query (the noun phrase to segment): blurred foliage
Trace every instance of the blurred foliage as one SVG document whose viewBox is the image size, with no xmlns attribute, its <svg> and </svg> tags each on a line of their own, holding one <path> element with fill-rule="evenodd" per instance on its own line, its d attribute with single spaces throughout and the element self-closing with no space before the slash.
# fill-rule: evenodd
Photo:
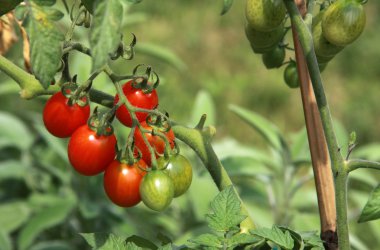
<svg viewBox="0 0 380 250">
<path fill-rule="evenodd" d="M 288 225 L 299 230 L 319 230 L 318 210 L 311 170 L 299 90 L 291 90 L 283 83 L 282 70 L 266 70 L 259 56 L 252 54 L 244 35 L 243 4 L 237 0 L 226 15 L 220 17 L 221 1 L 145 1 L 131 7 L 122 25 L 125 32 L 125 39 L 129 39 L 132 31 L 137 37 L 136 56 L 132 63 L 117 62 L 112 65 L 117 71 L 127 73 L 138 63 L 151 64 L 160 76 L 163 85 L 159 88 L 160 108 L 167 110 L 174 119 L 185 124 L 194 125 L 201 114 L 208 113 L 208 123 L 217 127 L 218 133 L 214 144 L 216 152 L 231 175 L 257 224 L 268 228 L 274 223 Z M 69 165 L 66 153 L 67 141 L 51 137 L 43 127 L 41 115 L 45 97 L 27 101 L 19 99 L 17 85 L 0 72 L 0 249 L 50 249 L 86 249 L 86 242 L 77 234 L 97 231 L 125 235 L 135 234 L 159 241 L 157 237 L 159 232 L 170 237 L 178 246 L 207 231 L 204 215 L 208 212 L 209 203 L 218 192 L 210 177 L 194 154 L 182 144 L 182 151 L 193 161 L 195 177 L 188 193 L 174 202 L 166 212 L 160 214 L 150 211 L 143 206 L 127 209 L 116 207 L 105 196 L 102 185 L 102 176 L 88 178 L 77 175 Z M 335 125 L 342 149 L 347 150 L 348 131 L 357 131 L 359 145 L 352 156 L 380 161 L 380 133 L 377 126 L 380 122 L 378 95 L 380 75 L 377 67 L 380 63 L 380 34 L 377 30 L 380 23 L 380 2 L 370 0 L 366 6 L 368 17 L 366 30 L 357 42 L 343 50 L 330 64 L 322 75 L 333 114 L 340 122 Z M 349 196 L 351 240 L 356 249 L 372 249 L 380 244 L 378 237 L 380 221 L 356 223 L 372 189 L 377 186 L 380 175 L 370 170 L 358 170 L 351 175 Z M 71 71 L 82 81 L 87 78 L 91 68 L 91 58 L 78 54 L 70 58 Z M 105 75 L 101 75 L 94 83 L 95 87 L 114 94 L 113 86 Z M 23 66 L 21 41 L 6 56 Z M 116 123 L 119 141 L 124 142 L 129 130 Z M 74 38 L 86 41 L 89 31 L 78 27 Z M 69 22 L 66 15 L 61 25 L 65 28 Z M 256 113 L 235 106 L 228 110 L 231 102 Z"/>
</svg>

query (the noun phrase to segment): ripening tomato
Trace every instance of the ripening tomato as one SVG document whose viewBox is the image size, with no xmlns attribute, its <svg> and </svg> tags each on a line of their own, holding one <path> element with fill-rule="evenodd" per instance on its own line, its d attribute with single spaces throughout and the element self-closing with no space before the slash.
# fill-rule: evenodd
<svg viewBox="0 0 380 250">
<path fill-rule="evenodd" d="M 152 110 L 158 106 L 158 96 L 156 90 L 154 89 L 149 93 L 144 93 L 144 90 L 137 88 L 133 87 L 133 81 L 131 80 L 124 84 L 122 89 L 124 94 L 131 105 L 139 108 L 148 109 Z M 132 119 L 128 110 L 124 104 L 117 109 L 116 114 L 117 119 L 123 124 L 128 127 L 132 127 Z M 135 112 L 137 119 L 141 122 L 146 120 L 148 113 L 144 112 Z M 119 103 L 119 96 L 117 93 L 114 100 L 114 104 Z"/>
<path fill-rule="evenodd" d="M 298 88 L 300 85 L 296 64 L 294 61 L 291 61 L 287 66 L 284 71 L 284 80 L 287 85 L 291 88 Z"/>
<path fill-rule="evenodd" d="M 70 137 L 79 126 L 85 125 L 90 115 L 90 106 L 88 105 L 82 107 L 75 103 L 71 107 L 68 103 L 69 99 L 62 94 L 62 92 L 58 92 L 49 98 L 45 106 L 43 112 L 43 121 L 47 130 L 53 135 L 60 138 Z"/>
<path fill-rule="evenodd" d="M 329 6 L 325 12 L 323 16 L 322 23 L 322 29 L 324 37 L 330 42 L 338 46 L 345 46 L 351 43 L 359 37 L 363 31 L 365 26 L 366 21 L 366 17 L 365 12 L 361 3 L 357 0 L 338 0 Z"/>
<path fill-rule="evenodd" d="M 134 135 L 134 142 L 136 147 L 140 150 L 142 154 L 142 158 L 147 164 L 149 167 L 151 164 L 151 155 L 148 147 L 145 143 L 143 139 L 141 131 L 137 128 L 136 129 Z M 150 133 L 145 133 L 145 135 L 149 143 L 158 154 L 163 154 L 165 149 L 165 142 L 160 136 L 156 135 L 154 136 Z M 174 148 L 174 144 L 175 136 L 171 128 L 168 132 L 164 132 L 170 144 L 170 148 Z M 152 127 L 149 126 L 146 122 L 142 122 L 141 124 L 143 128 L 152 131 Z M 158 155 L 155 156 L 158 157 Z"/>
<path fill-rule="evenodd" d="M 111 201 L 119 206 L 124 207 L 129 207 L 134 206 L 140 202 L 141 200 L 139 188 L 140 188 L 140 184 L 146 172 L 142 170 L 147 168 L 146 163 L 142 160 L 137 162 L 132 165 L 114 160 L 106 169 L 104 175 L 104 189 L 107 195 Z"/>
<path fill-rule="evenodd" d="M 282 0 L 247 0 L 246 5 L 246 18 L 251 27 L 258 31 L 267 32 L 272 30 L 278 27 L 283 21 L 285 17 L 286 13 L 286 9 L 284 4 Z"/>
<path fill-rule="evenodd" d="M 178 154 L 172 156 L 171 155 L 169 159 L 165 159 L 165 157 L 160 157 L 158 160 L 158 167 L 172 179 L 174 187 L 174 197 L 178 197 L 186 192 L 190 186 L 192 181 L 192 168 L 191 164 L 187 158 L 182 155 Z"/>
<path fill-rule="evenodd" d="M 69 141 L 68 148 L 68 153 L 69 161 L 76 171 L 84 175 L 89 176 L 96 175 L 104 171 L 107 166 L 114 160 L 115 156 L 116 138 L 114 134 L 108 135 L 102 135 L 98 136 L 95 131 L 89 128 L 87 124 L 78 128 L 73 134 Z"/>
<path fill-rule="evenodd" d="M 170 204 L 174 196 L 174 186 L 171 178 L 166 174 L 162 171 L 158 170 L 154 170 L 147 173 L 144 177 L 142 183 L 141 181 L 140 190 L 141 198 L 144 204 L 151 209 L 157 211 L 162 211 L 166 209 Z"/>
</svg>

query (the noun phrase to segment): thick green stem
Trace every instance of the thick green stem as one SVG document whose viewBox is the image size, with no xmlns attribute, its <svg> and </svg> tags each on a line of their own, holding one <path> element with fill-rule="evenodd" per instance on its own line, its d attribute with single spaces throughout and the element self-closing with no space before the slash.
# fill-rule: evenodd
<svg viewBox="0 0 380 250">
<path fill-rule="evenodd" d="M 194 150 L 201 160 L 209 172 L 214 181 L 216 185 L 220 191 L 233 184 L 229 176 L 219 160 L 212 147 L 211 142 L 212 138 L 216 131 L 214 127 L 198 128 L 193 129 L 178 125 L 171 126 L 177 138 L 184 142 Z M 243 214 L 247 215 L 247 217 L 240 225 L 242 232 L 247 232 L 255 227 L 252 219 L 249 215 L 247 210 L 243 202 L 241 202 L 241 208 Z M 241 201 L 239 194 L 235 191 Z"/>
<path fill-rule="evenodd" d="M 348 171 L 341 171 L 335 176 L 336 200 L 337 208 L 336 206 L 337 216 L 337 223 L 338 239 L 338 243 L 339 249 L 343 250 L 350 249 L 349 235 L 349 231 L 347 217 L 347 187 Z M 343 163 L 341 167 L 344 169 L 346 165 Z"/>
<path fill-rule="evenodd" d="M 324 90 L 320 72 L 314 48 L 312 36 L 309 27 L 304 21 L 296 5 L 293 0 L 284 0 L 287 9 L 291 19 L 292 24 L 296 29 L 301 46 L 304 53 L 308 68 L 322 123 L 331 161 L 332 170 L 335 177 L 335 194 L 337 217 L 338 245 L 341 250 L 350 249 L 347 219 L 347 178 L 348 172 L 343 157 L 340 152 L 338 143 L 336 137 L 330 112 L 326 96 Z"/>
</svg>

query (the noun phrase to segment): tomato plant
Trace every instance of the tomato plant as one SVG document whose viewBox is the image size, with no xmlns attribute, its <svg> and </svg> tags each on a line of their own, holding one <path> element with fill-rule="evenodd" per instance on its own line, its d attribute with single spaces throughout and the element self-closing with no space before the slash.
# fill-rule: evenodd
<svg viewBox="0 0 380 250">
<path fill-rule="evenodd" d="M 43 119 L 46 129 L 52 134 L 57 137 L 63 138 L 71 136 L 77 128 L 85 124 L 90 116 L 90 109 L 89 105 L 79 106 L 77 103 L 69 104 L 69 98 L 65 97 L 62 92 L 58 92 L 48 99 L 43 112 Z"/>
<path fill-rule="evenodd" d="M 143 89 L 135 87 L 133 79 L 125 83 L 122 88 L 125 96 L 128 100 L 130 104 L 134 107 L 151 110 L 157 107 L 158 103 L 158 97 L 157 93 L 155 89 L 151 90 L 151 92 L 145 92 L 148 91 Z M 121 123 L 128 127 L 132 127 L 132 119 L 130 114 L 128 110 L 125 105 L 121 105 L 116 112 L 116 116 Z M 147 112 L 135 112 L 136 116 L 139 122 L 143 122 L 147 118 L 148 114 Z M 119 96 L 117 93 L 114 100 L 115 105 L 119 102 Z"/>
<path fill-rule="evenodd" d="M 97 132 L 93 130 L 87 125 L 83 125 L 76 130 L 73 134 L 69 141 L 68 146 L 68 156 L 71 164 L 77 172 L 87 176 L 96 175 L 104 171 L 107 166 L 112 162 L 115 157 L 116 138 L 114 134 L 108 135 L 97 135 Z"/>
<path fill-rule="evenodd" d="M 112 202 L 122 207 L 129 207 L 134 206 L 141 201 L 139 188 L 143 177 L 146 173 L 143 169 L 147 168 L 146 164 L 143 160 L 133 163 L 133 165 L 128 165 L 127 163 L 114 160 L 106 169 L 104 175 L 104 189 L 107 195 Z"/>
</svg>

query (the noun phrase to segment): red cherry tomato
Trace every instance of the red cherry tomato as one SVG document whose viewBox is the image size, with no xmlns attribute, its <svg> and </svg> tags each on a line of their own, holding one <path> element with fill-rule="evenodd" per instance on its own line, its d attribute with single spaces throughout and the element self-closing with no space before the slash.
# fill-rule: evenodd
<svg viewBox="0 0 380 250">
<path fill-rule="evenodd" d="M 84 175 L 89 176 L 96 175 L 104 171 L 107 166 L 114 160 L 116 152 L 115 151 L 116 142 L 116 138 L 114 134 L 107 136 L 103 135 L 97 136 L 96 132 L 92 130 L 86 125 L 80 127 L 75 131 L 70 139 L 68 146 L 68 156 L 71 164 L 76 171 Z"/>
<path fill-rule="evenodd" d="M 134 142 L 136 147 L 140 150 L 142 154 L 142 158 L 147 164 L 149 167 L 151 164 L 151 155 L 148 147 L 145 143 L 143 139 L 141 131 L 137 128 L 136 129 L 134 135 Z M 145 133 L 145 135 L 148 141 L 153 148 L 157 152 L 156 157 L 160 156 L 157 154 L 163 154 L 165 149 L 165 143 L 163 139 L 159 136 L 155 135 L 154 137 L 151 133 Z M 169 131 L 165 133 L 166 136 L 169 142 L 172 149 L 174 148 L 174 143 L 175 137 L 174 132 L 170 129 Z M 141 124 L 143 128 L 148 129 L 146 130 L 152 131 L 152 127 L 149 126 L 146 122 L 142 122 Z"/>
<path fill-rule="evenodd" d="M 147 173 L 139 168 L 140 167 L 145 169 L 147 167 L 146 163 L 142 160 L 131 165 L 114 160 L 110 165 L 106 168 L 104 176 L 104 188 L 107 195 L 112 202 L 119 206 L 124 207 L 129 207 L 134 206 L 140 202 L 141 200 L 139 188 L 144 175 Z"/>
<path fill-rule="evenodd" d="M 57 92 L 48 100 L 43 111 L 43 121 L 47 130 L 53 135 L 61 138 L 70 137 L 78 127 L 86 124 L 90 114 L 90 106 L 88 105 L 82 107 L 75 103 L 71 107 L 68 103 L 69 99 L 62 94 L 61 92 Z"/>
<path fill-rule="evenodd" d="M 135 88 L 132 84 L 133 82 L 132 80 L 127 82 L 123 85 L 123 92 L 126 97 L 130 103 L 132 105 L 139 108 L 149 109 L 153 109 L 157 107 L 158 103 L 158 98 L 157 93 L 155 89 L 149 93 L 144 93 L 142 89 Z M 124 104 L 117 109 L 116 114 L 117 119 L 123 124 L 128 127 L 132 127 L 132 119 L 129 112 Z M 136 112 L 137 119 L 141 122 L 146 120 L 148 113 L 142 112 Z M 116 95 L 114 100 L 114 104 L 119 103 L 119 97 L 120 96 Z"/>
</svg>

